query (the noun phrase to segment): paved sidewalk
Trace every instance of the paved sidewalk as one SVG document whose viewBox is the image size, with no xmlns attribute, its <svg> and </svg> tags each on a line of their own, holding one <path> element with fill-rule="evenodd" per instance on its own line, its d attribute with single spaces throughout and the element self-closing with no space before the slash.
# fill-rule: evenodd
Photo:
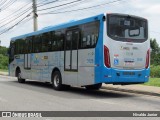
<svg viewBox="0 0 160 120">
<path fill-rule="evenodd" d="M 149 95 L 155 96 L 159 96 L 160 98 L 160 87 L 149 86 L 143 85 L 124 85 L 126 86 L 122 85 L 124 86 L 120 85 L 109 85 L 103 84 L 102 88 L 110 90 L 120 91 L 125 92 L 135 93 Z"/>
<path fill-rule="evenodd" d="M 4 72 L 0 71 L 0 75 L 3 75 L 8 76 L 8 72 Z"/>
</svg>

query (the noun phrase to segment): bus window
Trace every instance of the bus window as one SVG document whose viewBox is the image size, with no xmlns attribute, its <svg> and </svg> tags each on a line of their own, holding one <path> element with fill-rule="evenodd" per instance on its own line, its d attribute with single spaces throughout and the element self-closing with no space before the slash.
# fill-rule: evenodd
<svg viewBox="0 0 160 120">
<path fill-rule="evenodd" d="M 108 32 L 108 36 L 114 40 L 118 41 L 127 42 L 129 40 L 131 42 L 142 42 L 146 41 L 148 37 L 147 34 L 148 30 L 147 25 L 147 20 L 140 18 L 132 17 L 128 16 L 112 15 L 108 15 L 108 28 L 107 26 Z"/>
<path fill-rule="evenodd" d="M 27 40 L 26 39 L 22 39 L 24 40 L 23 48 L 24 46 L 23 53 L 26 54 L 28 53 L 28 47 Z"/>
<path fill-rule="evenodd" d="M 89 34 L 87 37 L 87 46 L 90 47 L 91 45 L 91 39 Z"/>
<path fill-rule="evenodd" d="M 36 53 L 41 52 L 42 42 L 41 35 L 36 35 L 38 36 L 35 36 L 33 41 L 34 51 Z"/>
<path fill-rule="evenodd" d="M 26 41 L 26 48 L 27 46 L 26 50 L 27 48 L 27 53 L 32 53 L 32 41 L 33 37 L 30 37 L 26 38 L 27 43 Z"/>
<path fill-rule="evenodd" d="M 32 41 L 33 37 L 30 37 L 28 43 L 28 53 L 32 53 Z"/>
<path fill-rule="evenodd" d="M 73 35 L 72 44 L 72 50 L 77 50 L 78 49 L 77 46 L 78 48 L 77 44 L 79 40 L 79 31 L 73 31 Z"/>
<path fill-rule="evenodd" d="M 15 48 L 15 42 L 11 41 L 10 47 L 9 50 L 9 63 L 10 63 L 14 60 Z"/>
<path fill-rule="evenodd" d="M 66 43 L 65 47 L 66 45 L 65 49 L 66 47 L 66 50 L 71 50 L 72 45 L 71 47 L 72 36 L 72 32 L 71 31 L 67 32 Z"/>
<path fill-rule="evenodd" d="M 63 46 L 64 39 L 64 35 L 62 35 L 61 31 L 56 31 L 53 35 L 52 33 L 53 38 L 52 36 L 52 50 L 55 51 L 63 50 L 63 48 L 64 44 Z"/>
<path fill-rule="evenodd" d="M 91 42 L 92 46 L 95 46 L 96 43 L 98 38 L 98 34 L 94 34 L 94 32 L 91 36 Z"/>
<path fill-rule="evenodd" d="M 48 52 L 48 45 L 50 37 L 50 33 L 44 33 L 42 36 L 42 52 Z"/>
<path fill-rule="evenodd" d="M 17 50 L 17 41 L 14 42 L 15 46 L 14 44 L 15 47 L 14 48 L 14 53 L 16 56 Z"/>
<path fill-rule="evenodd" d="M 49 33 L 48 46 L 48 52 L 51 52 L 52 50 L 52 40 L 54 33 L 55 32 L 49 32 L 48 35 Z"/>
<path fill-rule="evenodd" d="M 83 37 L 81 44 L 81 47 L 84 48 L 87 46 L 86 41 L 87 41 L 86 37 Z"/>
<path fill-rule="evenodd" d="M 23 54 L 24 52 L 24 48 L 23 44 L 24 46 L 24 41 L 25 40 L 21 39 L 17 41 L 19 41 L 19 47 L 18 54 Z"/>
<path fill-rule="evenodd" d="M 82 28 L 81 35 L 82 36 L 81 39 L 82 37 L 80 44 L 81 42 L 80 47 L 81 48 L 94 48 L 96 44 L 98 39 L 99 29 L 99 21 L 95 21 L 97 22 L 86 23 L 88 24 L 81 25 L 81 30 Z"/>
<path fill-rule="evenodd" d="M 63 45 L 64 37 L 61 32 L 55 32 L 56 39 L 57 43 L 57 48 L 58 46 L 57 50 L 63 50 Z"/>
</svg>

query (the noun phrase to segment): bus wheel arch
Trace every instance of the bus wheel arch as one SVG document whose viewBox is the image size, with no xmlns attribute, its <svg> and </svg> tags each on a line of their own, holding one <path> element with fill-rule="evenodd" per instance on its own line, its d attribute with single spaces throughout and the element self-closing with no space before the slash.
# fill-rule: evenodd
<svg viewBox="0 0 160 120">
<path fill-rule="evenodd" d="M 58 68 L 54 68 L 52 72 L 51 79 L 52 85 L 55 90 L 62 90 L 63 87 L 62 82 L 62 78 L 60 70 Z"/>
<path fill-rule="evenodd" d="M 15 75 L 17 78 L 19 83 L 24 83 L 25 81 L 26 80 L 22 78 L 21 73 L 20 67 L 17 67 L 16 70 Z"/>
<path fill-rule="evenodd" d="M 18 67 L 17 65 L 15 73 L 15 77 L 18 77 L 18 73 L 21 72 L 19 65 Z"/>
</svg>

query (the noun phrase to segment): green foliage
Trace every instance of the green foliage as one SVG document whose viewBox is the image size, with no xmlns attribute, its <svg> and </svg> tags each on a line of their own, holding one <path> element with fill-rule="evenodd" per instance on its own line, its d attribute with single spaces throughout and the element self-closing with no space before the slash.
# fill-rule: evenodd
<svg viewBox="0 0 160 120">
<path fill-rule="evenodd" d="M 160 48 L 156 40 L 157 39 L 150 39 L 151 49 L 152 49 L 151 54 L 151 65 L 160 65 Z"/>
<path fill-rule="evenodd" d="M 154 66 L 156 65 L 152 65 L 150 67 L 151 69 L 150 76 L 153 78 L 157 77 L 155 78 L 160 78 L 160 65 Z"/>
<path fill-rule="evenodd" d="M 160 78 L 160 48 L 156 40 L 157 39 L 150 39 L 151 49 L 152 49 L 151 54 L 151 64 L 150 69 L 151 67 L 151 72 L 150 76 L 153 78 L 158 77 L 156 78 Z"/>
<path fill-rule="evenodd" d="M 4 55 L 2 56 L 7 56 L 7 54 L 8 48 L 0 46 L 0 54 Z"/>
<path fill-rule="evenodd" d="M 148 82 L 143 85 L 154 86 L 160 87 L 160 79 L 158 78 L 151 78 L 150 77 L 149 82 Z"/>
<path fill-rule="evenodd" d="M 0 45 L 0 69 L 8 69 L 8 58 L 7 53 L 8 49 L 5 47 L 1 47 Z"/>
<path fill-rule="evenodd" d="M 151 49 L 152 47 L 152 53 L 156 54 L 160 53 L 160 49 L 158 44 L 156 40 L 157 39 L 150 39 Z"/>
</svg>

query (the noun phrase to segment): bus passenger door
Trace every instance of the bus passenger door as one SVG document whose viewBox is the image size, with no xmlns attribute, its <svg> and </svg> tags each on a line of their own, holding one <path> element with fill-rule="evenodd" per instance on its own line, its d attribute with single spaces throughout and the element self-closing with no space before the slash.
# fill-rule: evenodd
<svg viewBox="0 0 160 120">
<path fill-rule="evenodd" d="M 78 51 L 79 35 L 79 30 L 74 30 L 70 31 L 67 31 L 66 35 L 65 46 L 64 56 L 65 60 L 64 63 L 65 61 L 64 65 L 64 69 L 65 71 L 69 71 L 78 72 Z"/>
<path fill-rule="evenodd" d="M 79 35 L 79 30 L 73 29 L 75 30 L 70 30 L 66 32 L 66 39 L 64 43 L 65 43 L 64 50 L 64 77 L 65 77 L 64 84 L 75 85 L 75 86 L 78 85 L 78 51 Z"/>
</svg>

